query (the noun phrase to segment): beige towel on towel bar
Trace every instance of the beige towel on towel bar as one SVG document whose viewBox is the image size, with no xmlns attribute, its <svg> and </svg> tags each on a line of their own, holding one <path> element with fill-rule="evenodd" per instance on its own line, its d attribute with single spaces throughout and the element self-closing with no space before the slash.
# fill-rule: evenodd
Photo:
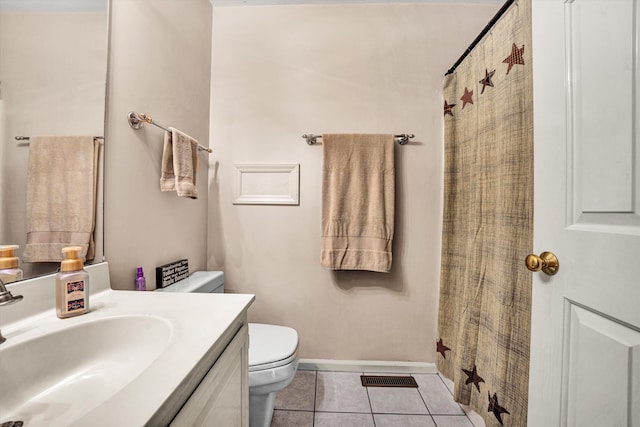
<svg viewBox="0 0 640 427">
<path fill-rule="evenodd" d="M 82 246 L 80 256 L 89 260 L 93 259 L 95 250 L 93 234 L 95 225 L 96 201 L 99 142 L 92 136 L 33 136 L 30 141 L 27 175 L 27 241 L 23 255 L 24 262 L 57 262 L 63 259 L 62 248 L 66 246 Z"/>
<path fill-rule="evenodd" d="M 174 128 L 170 128 L 169 131 L 165 131 L 162 161 L 162 169 L 160 183 L 161 191 L 176 191 L 178 196 L 197 199 L 198 195 L 196 184 L 196 174 L 198 166 L 198 142 L 197 140 Z"/>
<path fill-rule="evenodd" d="M 324 158 L 322 198 L 322 231 L 321 266 L 335 270 L 363 270 L 379 272 L 387 272 L 391 269 L 392 259 L 392 242 L 394 230 L 395 171 L 394 162 L 394 135 L 370 134 L 323 134 L 322 139 Z"/>
</svg>

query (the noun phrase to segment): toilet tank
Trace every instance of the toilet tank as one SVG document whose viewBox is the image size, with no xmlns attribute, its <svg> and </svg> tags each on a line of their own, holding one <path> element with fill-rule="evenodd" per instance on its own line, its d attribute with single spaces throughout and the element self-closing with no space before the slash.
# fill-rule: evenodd
<svg viewBox="0 0 640 427">
<path fill-rule="evenodd" d="M 224 293 L 224 273 L 221 271 L 196 271 L 186 278 L 166 287 L 156 289 L 156 291 L 163 292 L 179 292 L 202 293 Z"/>
</svg>

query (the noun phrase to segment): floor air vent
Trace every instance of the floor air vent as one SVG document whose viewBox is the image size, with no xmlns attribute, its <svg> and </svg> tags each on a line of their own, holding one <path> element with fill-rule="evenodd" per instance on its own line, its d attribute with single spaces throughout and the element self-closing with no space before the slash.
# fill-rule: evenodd
<svg viewBox="0 0 640 427">
<path fill-rule="evenodd" d="M 383 376 L 361 375 L 362 386 L 367 387 L 408 387 L 417 388 L 418 385 L 413 377 L 409 376 Z"/>
</svg>

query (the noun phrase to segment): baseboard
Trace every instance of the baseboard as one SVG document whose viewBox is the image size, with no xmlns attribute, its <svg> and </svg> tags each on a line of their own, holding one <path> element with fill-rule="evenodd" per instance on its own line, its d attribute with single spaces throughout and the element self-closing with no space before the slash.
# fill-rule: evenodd
<svg viewBox="0 0 640 427">
<path fill-rule="evenodd" d="M 319 359 L 299 359 L 298 370 L 332 371 L 348 372 L 387 373 L 423 373 L 434 374 L 438 372 L 435 363 L 417 362 L 387 361 L 346 360 Z"/>
</svg>

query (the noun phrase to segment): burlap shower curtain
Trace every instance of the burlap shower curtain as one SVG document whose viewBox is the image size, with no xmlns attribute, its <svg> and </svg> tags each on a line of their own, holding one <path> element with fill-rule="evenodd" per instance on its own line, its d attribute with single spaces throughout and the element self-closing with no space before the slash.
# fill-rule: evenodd
<svg viewBox="0 0 640 427">
<path fill-rule="evenodd" d="M 439 338 L 436 345 L 439 371 L 454 382 L 454 400 L 470 406 L 484 418 L 487 426 L 525 426 L 527 417 L 530 330 L 531 276 L 524 264 L 524 259 L 532 250 L 533 210 L 533 117 L 531 47 L 531 0 L 520 0 L 510 7 L 454 73 L 444 77 L 445 166 L 444 181 L 445 190 L 439 319 Z"/>
</svg>

